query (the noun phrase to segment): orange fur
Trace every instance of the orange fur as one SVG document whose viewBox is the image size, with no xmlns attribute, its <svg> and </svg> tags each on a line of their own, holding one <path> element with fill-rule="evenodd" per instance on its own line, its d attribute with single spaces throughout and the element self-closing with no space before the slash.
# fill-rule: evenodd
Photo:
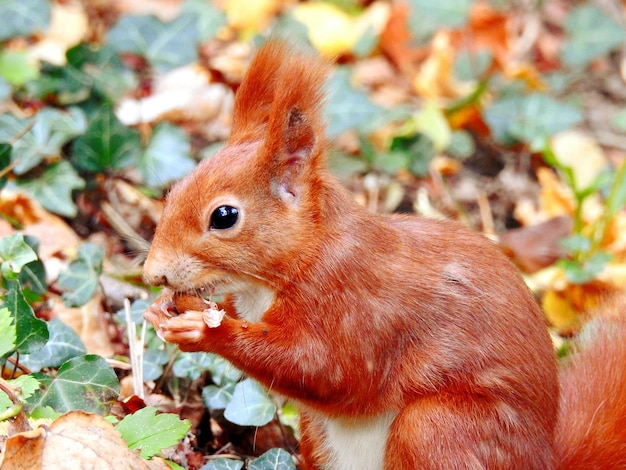
<svg viewBox="0 0 626 470">
<path fill-rule="evenodd" d="M 602 317 L 592 320 L 583 332 L 579 341 L 578 350 L 572 357 L 568 357 L 560 372 L 561 402 L 556 446 L 560 470 L 612 469 L 626 469 L 626 294 L 617 297 L 602 306 Z"/>
<path fill-rule="evenodd" d="M 358 206 L 324 166 L 326 150 L 320 91 L 328 66 L 317 59 L 294 52 L 276 40 L 264 46 L 253 61 L 236 97 L 232 135 L 227 146 L 171 189 L 143 272 L 148 283 L 168 287 L 145 315 L 167 339 L 187 351 L 210 351 L 221 355 L 267 387 L 295 401 L 302 410 L 302 450 L 307 470 L 397 470 L 467 468 L 519 469 L 549 469 L 555 467 L 553 444 L 558 404 L 557 369 L 550 340 L 539 308 L 514 267 L 490 241 L 454 222 L 373 214 Z M 224 294 L 226 315 L 218 328 L 208 328 L 197 311 L 170 318 L 161 308 L 176 305 L 175 292 Z M 215 210 L 224 205 L 239 209 L 238 221 L 229 229 L 209 228 Z"/>
</svg>

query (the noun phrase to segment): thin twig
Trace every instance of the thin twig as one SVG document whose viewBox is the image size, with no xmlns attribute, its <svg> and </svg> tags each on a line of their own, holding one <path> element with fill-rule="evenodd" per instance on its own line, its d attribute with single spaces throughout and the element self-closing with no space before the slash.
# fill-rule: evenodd
<svg viewBox="0 0 626 470">
<path fill-rule="evenodd" d="M 131 311 L 131 305 L 129 299 L 125 299 L 124 303 L 124 307 L 129 348 L 130 359 L 131 363 L 133 382 L 133 390 L 135 395 L 142 399 L 144 398 L 143 379 L 143 356 L 145 336 L 145 320 L 143 323 L 141 337 L 137 339 L 137 330 L 135 322 L 132 320 Z"/>
</svg>

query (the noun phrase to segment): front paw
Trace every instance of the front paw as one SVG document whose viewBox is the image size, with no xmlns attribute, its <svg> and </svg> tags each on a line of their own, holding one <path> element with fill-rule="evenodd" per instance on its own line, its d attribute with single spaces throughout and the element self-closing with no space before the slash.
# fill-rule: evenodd
<svg viewBox="0 0 626 470">
<path fill-rule="evenodd" d="M 168 289 L 164 289 L 160 295 L 152 303 L 144 313 L 144 319 L 151 323 L 157 332 L 159 332 L 162 324 L 163 324 L 178 313 L 174 301 L 174 292 Z"/>
<path fill-rule="evenodd" d="M 168 288 L 165 288 L 144 313 L 144 318 L 152 324 L 156 331 L 160 333 L 161 327 L 165 323 L 172 318 L 187 311 L 198 310 L 204 310 L 207 306 L 207 302 L 198 295 L 187 293 L 175 292 Z"/>
<path fill-rule="evenodd" d="M 188 311 L 178 316 L 168 319 L 166 322 L 160 325 L 160 333 L 163 339 L 169 343 L 177 344 L 182 351 L 191 352 L 208 351 L 207 346 L 211 344 L 209 338 L 211 334 L 211 329 L 206 325 L 202 311 Z"/>
</svg>

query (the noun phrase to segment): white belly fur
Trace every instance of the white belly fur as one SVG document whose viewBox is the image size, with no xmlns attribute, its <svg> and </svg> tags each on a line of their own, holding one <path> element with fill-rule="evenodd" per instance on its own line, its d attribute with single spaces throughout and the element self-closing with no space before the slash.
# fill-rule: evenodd
<svg viewBox="0 0 626 470">
<path fill-rule="evenodd" d="M 259 284 L 242 284 L 241 291 L 234 293 L 234 306 L 240 318 L 250 322 L 259 322 L 265 312 L 269 309 L 275 298 L 275 293 L 274 291 Z"/>
<path fill-rule="evenodd" d="M 327 419 L 326 424 L 326 447 L 331 460 L 324 470 L 382 470 L 385 450 L 390 425 L 395 417 L 396 413 L 390 413 L 377 417 L 357 420 L 335 419 Z"/>
</svg>

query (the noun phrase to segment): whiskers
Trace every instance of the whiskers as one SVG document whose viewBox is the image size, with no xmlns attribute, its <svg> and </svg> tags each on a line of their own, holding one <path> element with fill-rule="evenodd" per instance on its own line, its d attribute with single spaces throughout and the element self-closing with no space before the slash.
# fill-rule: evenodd
<svg viewBox="0 0 626 470">
<path fill-rule="evenodd" d="M 115 229 L 131 250 L 131 253 L 135 253 L 140 257 L 140 261 L 145 260 L 150 247 L 150 243 L 137 233 L 133 228 L 113 206 L 107 202 L 103 202 L 101 207 L 106 218 L 110 225 Z"/>
<path fill-rule="evenodd" d="M 216 268 L 229 274 L 236 277 L 246 277 L 265 285 L 275 290 L 279 290 L 285 285 L 291 283 L 290 277 L 287 274 L 278 272 L 272 272 L 274 279 L 248 270 L 231 268 L 222 263 L 219 262 L 219 260 L 215 260 L 215 264 Z"/>
</svg>

